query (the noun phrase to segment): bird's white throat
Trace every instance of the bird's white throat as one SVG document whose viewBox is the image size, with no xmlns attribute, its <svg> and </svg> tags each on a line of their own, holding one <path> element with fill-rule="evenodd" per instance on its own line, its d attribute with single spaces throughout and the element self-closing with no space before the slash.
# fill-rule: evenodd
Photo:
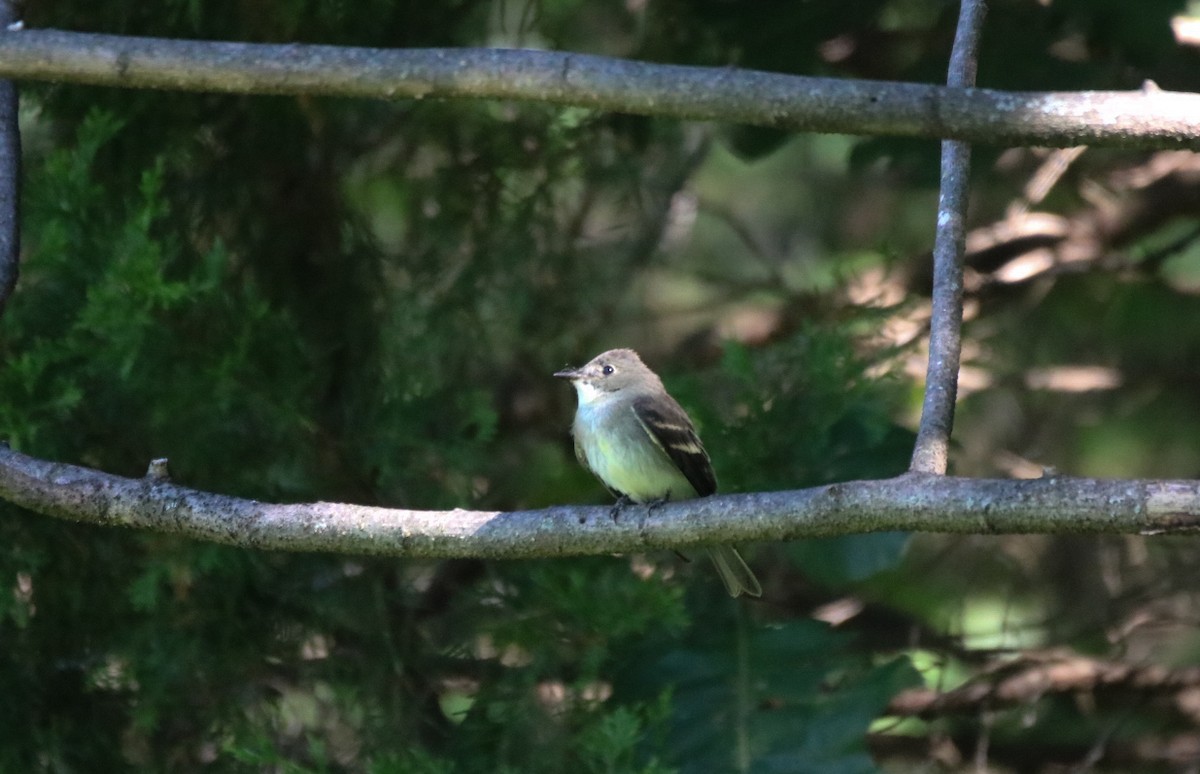
<svg viewBox="0 0 1200 774">
<path fill-rule="evenodd" d="M 576 380 L 573 384 L 577 392 L 578 399 L 581 406 L 592 404 L 606 393 L 585 380 Z"/>
</svg>

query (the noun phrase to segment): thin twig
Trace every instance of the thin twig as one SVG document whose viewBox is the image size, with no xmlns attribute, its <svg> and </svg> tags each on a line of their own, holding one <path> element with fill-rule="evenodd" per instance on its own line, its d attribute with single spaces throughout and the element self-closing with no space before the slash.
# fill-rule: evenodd
<svg viewBox="0 0 1200 774">
<path fill-rule="evenodd" d="M 524 100 L 643 115 L 732 122 L 797 131 L 958 139 L 1004 146 L 1068 147 L 1078 145 L 1200 149 L 1200 95 L 1149 88 L 1127 92 L 1010 92 L 909 83 L 805 77 L 725 67 L 686 67 L 553 51 L 485 49 L 383 49 L 291 44 L 284 45 L 162 39 L 27 29 L 19 34 L 0 34 L 0 77 L 123 87 L 235 93 L 324 95 L 384 99 L 483 98 Z"/>
<path fill-rule="evenodd" d="M 1053 149 L 1023 189 L 1022 199 L 1020 203 L 1022 212 L 1033 206 L 1039 205 L 1066 172 L 1073 162 L 1077 159 L 1087 150 L 1087 146 L 1077 146 L 1073 148 Z"/>
<path fill-rule="evenodd" d="M 949 442 L 953 424 L 961 350 L 963 264 L 970 158 L 970 144 L 959 140 L 945 140 L 942 144 L 941 181 L 934 252 L 931 330 L 925 392 L 918 434 L 910 467 L 910 471 L 941 475 L 947 472 Z M 983 0 L 963 0 L 949 67 L 948 87 L 971 88 L 975 81 L 978 43 L 985 7 Z"/>
<path fill-rule="evenodd" d="M 892 698 L 885 714 L 900 717 L 918 717 L 926 719 L 959 715 L 977 715 L 989 710 L 1029 707 L 1048 696 L 1107 693 L 1122 696 L 1127 702 L 1135 698 L 1155 697 L 1159 700 L 1167 700 L 1200 688 L 1200 669 L 1195 667 L 1167 668 L 1158 664 L 1146 665 L 1130 662 L 1099 659 L 1071 653 L 1026 651 L 1013 660 L 1007 659 L 948 692 L 925 688 L 908 689 Z"/>
<path fill-rule="evenodd" d="M 21 172 L 21 147 L 18 120 L 18 96 L 16 84 L 12 81 L 4 80 L 0 82 L 0 316 L 2 316 L 8 300 L 16 284 L 19 271 L 19 191 Z M 0 0 L 0 29 L 13 31 L 7 34 L 21 34 L 12 27 L 19 22 L 14 2 L 10 0 Z"/>
</svg>

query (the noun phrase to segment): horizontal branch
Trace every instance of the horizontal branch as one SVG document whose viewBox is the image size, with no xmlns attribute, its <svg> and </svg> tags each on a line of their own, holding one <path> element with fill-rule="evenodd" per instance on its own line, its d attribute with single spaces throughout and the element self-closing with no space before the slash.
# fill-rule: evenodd
<svg viewBox="0 0 1200 774">
<path fill-rule="evenodd" d="M 1026 480 L 969 479 L 909 473 L 893 479 L 842 483 L 802 490 L 717 496 L 663 505 L 650 514 L 644 506 L 630 506 L 616 523 L 610 517 L 610 506 L 562 506 L 534 511 L 415 511 L 332 503 L 270 504 L 188 489 L 167 480 L 164 463 L 154 463 L 145 478 L 129 479 L 81 467 L 43 461 L 0 446 L 0 498 L 45 515 L 103 525 L 134 527 L 258 549 L 321 551 L 416 557 L 545 557 L 678 548 L 695 544 L 780 540 L 883 531 L 918 531 L 964 533 L 1167 533 L 1200 529 L 1200 481 L 1107 480 L 1061 477 Z"/>
<path fill-rule="evenodd" d="M 44 30 L 0 32 L 0 77 L 123 87 L 237 93 L 326 95 L 384 99 L 487 98 L 536 101 L 636 114 L 739 123 L 801 131 L 959 139 L 994 145 L 1074 146 L 1083 144 L 1154 148 L 1200 148 L 1200 94 L 1161 91 L 1151 85 L 1138 92 L 1008 92 L 907 83 L 805 77 L 737 69 L 652 64 L 591 55 L 531 50 L 479 49 L 380 49 L 291 44 L 258 44 L 157 39 Z"/>
</svg>

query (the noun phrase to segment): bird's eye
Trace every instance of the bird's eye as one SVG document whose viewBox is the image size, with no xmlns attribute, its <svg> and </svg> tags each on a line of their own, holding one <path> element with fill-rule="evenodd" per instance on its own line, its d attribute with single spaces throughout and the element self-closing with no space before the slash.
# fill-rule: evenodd
<svg viewBox="0 0 1200 774">
<path fill-rule="evenodd" d="M 602 369 L 602 372 L 605 376 L 613 374 L 615 369 L 612 365 L 605 364 Z"/>
</svg>

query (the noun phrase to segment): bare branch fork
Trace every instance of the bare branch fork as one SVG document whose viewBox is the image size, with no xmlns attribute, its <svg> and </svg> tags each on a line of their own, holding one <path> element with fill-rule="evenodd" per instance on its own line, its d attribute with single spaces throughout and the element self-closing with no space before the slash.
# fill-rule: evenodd
<svg viewBox="0 0 1200 774">
<path fill-rule="evenodd" d="M 1081 145 L 1200 149 L 1200 95 L 1161 91 L 1151 84 L 1137 92 L 1013 92 L 924 84 L 804 77 L 749 70 L 655 64 L 564 52 L 490 49 L 380 49 L 297 44 L 283 45 L 160 39 L 41 30 L 0 33 L 0 77 L 67 82 L 114 87 L 267 94 L 302 94 L 386 99 L 481 98 L 525 100 L 655 116 L 740 123 L 800 131 L 958 139 L 1000 145 L 1074 146 Z"/>
<path fill-rule="evenodd" d="M 927 399 L 911 473 L 890 480 L 849 482 L 805 490 L 720 496 L 661 506 L 652 518 L 631 517 L 613 524 L 607 507 L 574 506 L 522 512 L 412 511 L 326 503 L 283 505 L 267 504 L 188 489 L 169 482 L 165 462 L 155 462 L 144 479 L 132 479 L 37 459 L 0 447 L 0 497 L 38 513 L 102 525 L 135 527 L 261 549 L 332 551 L 418 557 L 518 557 L 571 555 L 895 530 L 976 533 L 1164 533 L 1200 530 L 1200 481 L 1114 481 L 1053 477 L 1029 481 L 966 479 L 945 476 L 945 447 L 953 414 L 960 320 L 962 219 L 965 206 L 966 150 L 952 143 L 946 156 L 939 222 L 932 349 L 944 354 L 931 363 L 928 383 L 941 391 Z M 554 52 L 477 50 L 390 51 L 319 46 L 274 46 L 128 38 L 47 31 L 0 32 L 0 77 L 46 79 L 115 86 L 252 93 L 302 93 L 384 98 L 459 97 L 525 99 L 652 115 L 717 119 L 800 130 L 887 134 L 1046 145 L 1097 144 L 1200 148 L 1200 96 L 1147 90 L 1137 93 L 1014 94 L 969 88 L 982 4 L 968 0 L 963 5 L 949 87 L 804 78 L 738 70 L 665 66 Z M 0 83 L 0 259 L 16 246 L 16 165 L 15 124 L 3 114 L 9 99 Z"/>
</svg>

